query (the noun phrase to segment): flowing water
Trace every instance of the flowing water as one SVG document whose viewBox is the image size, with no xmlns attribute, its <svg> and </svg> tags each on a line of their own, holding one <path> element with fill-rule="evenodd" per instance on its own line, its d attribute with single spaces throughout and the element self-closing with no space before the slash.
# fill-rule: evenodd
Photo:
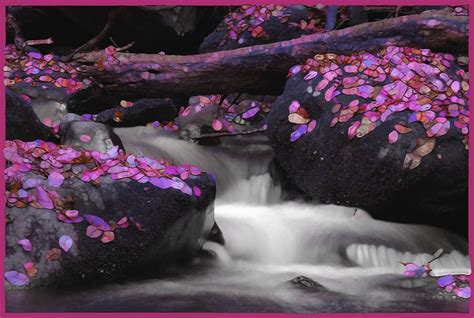
<svg viewBox="0 0 474 318">
<path fill-rule="evenodd" d="M 272 153 L 263 136 L 224 139 L 222 146 L 207 147 L 164 136 L 157 136 L 155 129 L 143 128 L 116 129 L 128 152 L 165 158 L 176 163 L 190 162 L 217 176 L 218 191 L 215 207 L 215 218 L 225 237 L 225 247 L 213 242 L 207 242 L 203 248 L 207 253 L 188 266 L 174 269 L 166 275 L 143 280 L 111 285 L 91 290 L 57 294 L 15 292 L 8 295 L 7 301 L 10 311 L 196 311 L 233 312 L 322 312 L 467 311 L 468 301 L 448 301 L 442 297 L 434 299 L 420 280 L 405 280 L 399 275 L 404 271 L 400 261 L 422 263 L 431 259 L 433 253 L 442 247 L 446 254 L 432 265 L 439 271 L 469 271 L 470 265 L 466 254 L 467 244 L 464 240 L 442 230 L 426 226 L 390 223 L 372 219 L 368 213 L 349 207 L 282 201 L 282 189 L 272 179 L 268 171 Z M 314 289 L 304 289 L 288 282 L 301 274 L 323 285 Z"/>
</svg>

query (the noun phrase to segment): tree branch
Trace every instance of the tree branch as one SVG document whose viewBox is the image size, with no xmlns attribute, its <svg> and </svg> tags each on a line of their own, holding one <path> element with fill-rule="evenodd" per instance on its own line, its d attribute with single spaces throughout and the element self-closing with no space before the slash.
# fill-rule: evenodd
<svg viewBox="0 0 474 318">
<path fill-rule="evenodd" d="M 109 12 L 108 19 L 105 26 L 96 36 L 73 51 L 68 55 L 61 58 L 62 62 L 68 62 L 72 60 L 77 53 L 93 50 L 99 43 L 109 36 L 116 21 L 119 16 L 125 9 L 124 7 L 118 7 L 113 9 Z"/>
<path fill-rule="evenodd" d="M 219 132 L 204 134 L 202 134 L 197 137 L 192 138 L 190 139 L 196 140 L 210 138 L 215 138 L 227 136 L 234 136 L 247 135 L 259 133 L 263 133 L 267 130 L 262 128 L 258 129 L 257 128 L 255 129 L 247 130 L 239 132 Z"/>
</svg>

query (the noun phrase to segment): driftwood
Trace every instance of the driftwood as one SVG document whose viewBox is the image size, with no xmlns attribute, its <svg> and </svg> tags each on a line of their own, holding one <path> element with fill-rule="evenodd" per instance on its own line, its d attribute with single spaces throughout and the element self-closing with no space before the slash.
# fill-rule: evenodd
<svg viewBox="0 0 474 318">
<path fill-rule="evenodd" d="M 75 59 L 82 64 L 82 72 L 102 84 L 107 93 L 118 93 L 131 92 L 145 96 L 167 96 L 187 94 L 207 94 L 241 92 L 275 95 L 281 92 L 288 70 L 292 65 L 299 64 L 318 53 L 327 53 L 346 54 L 358 51 L 376 51 L 387 45 L 394 45 L 427 48 L 437 51 L 446 51 L 454 53 L 466 53 L 468 48 L 468 16 L 456 16 L 445 10 L 440 11 L 427 11 L 420 14 L 405 16 L 368 23 L 330 32 L 305 36 L 292 40 L 225 51 L 189 56 L 165 56 L 157 54 L 142 54 L 116 53 L 116 62 L 101 71 L 94 66 L 99 57 L 103 56 L 103 52 L 95 52 L 76 54 Z"/>
</svg>

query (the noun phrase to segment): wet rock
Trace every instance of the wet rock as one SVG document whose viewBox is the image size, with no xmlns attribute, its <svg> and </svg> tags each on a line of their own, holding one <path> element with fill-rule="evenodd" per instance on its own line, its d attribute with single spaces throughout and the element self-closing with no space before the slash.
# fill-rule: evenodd
<svg viewBox="0 0 474 318">
<path fill-rule="evenodd" d="M 38 139 L 49 140 L 53 140 L 55 139 L 51 132 L 51 129 L 42 123 L 37 116 L 30 104 L 19 95 L 7 88 L 6 91 L 6 139 L 9 140 L 17 139 L 25 141 L 30 141 Z"/>
<path fill-rule="evenodd" d="M 64 124 L 64 127 L 61 131 L 61 144 L 79 150 L 83 149 L 96 150 L 102 152 L 106 152 L 115 146 L 119 146 L 119 148 L 123 149 L 123 145 L 120 139 L 109 126 L 101 123 L 86 121 L 79 121 L 73 120 Z"/>
<path fill-rule="evenodd" d="M 221 245 L 225 245 L 225 239 L 223 234 L 217 223 L 214 223 L 210 232 L 209 233 L 207 240 L 213 242 L 217 243 Z"/>
<path fill-rule="evenodd" d="M 6 227 L 6 249 L 5 272 L 15 271 L 27 276 L 26 263 L 31 262 L 37 272 L 29 272 L 27 284 L 19 287 L 6 281 L 7 289 L 23 288 L 30 289 L 50 287 L 72 287 L 87 286 L 122 280 L 126 277 L 141 275 L 148 271 L 156 272 L 173 263 L 192 259 L 203 245 L 214 223 L 213 212 L 213 202 L 215 195 L 215 181 L 205 173 L 190 176 L 180 184 L 189 187 L 199 186 L 199 195 L 190 195 L 175 187 L 164 189 L 149 183 L 141 183 L 128 178 L 116 179 L 111 170 L 94 181 L 86 182 L 80 176 L 87 171 L 102 161 L 85 164 L 64 162 L 64 156 L 73 154 L 67 148 L 63 150 L 53 150 L 47 154 L 63 162 L 62 167 L 55 161 L 56 168 L 38 168 L 39 159 L 34 160 L 33 169 L 26 173 L 14 172 L 16 168 L 8 161 L 7 199 L 9 203 L 6 210 L 10 220 Z M 131 162 L 131 157 L 123 157 L 123 152 L 116 157 L 110 153 L 99 155 L 112 165 L 114 160 Z M 62 236 L 68 236 L 73 243 L 67 253 L 59 243 Z M 50 177 L 59 170 L 65 178 L 59 186 L 52 186 L 52 181 L 57 182 L 57 177 Z M 17 241 L 28 239 L 32 246 L 31 251 L 25 251 Z M 8 144 L 7 159 L 16 161 L 12 144 Z M 47 149 L 45 144 L 38 143 L 38 149 Z M 86 153 L 82 152 L 81 158 L 91 158 Z M 86 215 L 97 217 L 91 222 Z M 70 215 L 71 211 L 76 211 L 77 215 Z M 91 225 L 96 225 L 91 233 Z"/>
<path fill-rule="evenodd" d="M 323 76 L 324 69 L 308 74 L 314 68 L 305 64 L 306 70 L 294 68 L 294 75 L 288 79 L 284 92 L 273 104 L 267 120 L 268 128 L 267 134 L 274 151 L 276 160 L 289 181 L 311 199 L 321 202 L 362 208 L 378 219 L 408 223 L 429 224 L 452 230 L 463 235 L 467 235 L 467 223 L 459 220 L 466 220 L 467 214 L 468 150 L 466 150 L 469 115 L 467 94 L 457 86 L 452 90 L 449 85 L 455 82 L 460 85 L 466 74 L 456 63 L 451 55 L 436 54 L 427 50 L 420 51 L 401 48 L 414 62 L 409 65 L 396 59 L 401 53 L 391 47 L 388 54 L 384 49 L 377 58 L 370 54 L 355 55 L 350 62 L 341 62 L 342 57 L 332 55 L 318 56 L 313 65 L 332 66 L 336 72 Z M 414 78 L 406 84 L 397 79 L 397 72 L 401 69 Z M 409 101 L 392 100 L 403 88 L 402 94 L 412 94 Z M 315 129 L 309 133 L 307 128 L 312 119 L 316 121 Z M 295 101 L 291 117 L 290 123 L 290 105 Z M 360 60 L 372 67 L 359 66 Z M 354 81 L 359 81 L 358 88 L 354 88 Z M 440 60 L 451 67 L 442 66 Z"/>
<path fill-rule="evenodd" d="M 290 281 L 290 283 L 294 285 L 295 287 L 303 289 L 314 292 L 328 291 L 325 287 L 311 279 L 305 276 L 297 276 Z"/>
<path fill-rule="evenodd" d="M 81 116 L 73 113 L 66 113 L 60 122 L 60 131 L 64 131 L 69 122 L 76 121 L 80 121 L 82 120 Z"/>
</svg>

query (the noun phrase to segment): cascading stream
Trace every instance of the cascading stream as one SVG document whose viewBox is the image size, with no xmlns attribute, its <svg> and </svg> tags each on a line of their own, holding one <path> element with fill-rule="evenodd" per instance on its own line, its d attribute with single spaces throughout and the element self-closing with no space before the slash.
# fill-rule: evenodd
<svg viewBox="0 0 474 318">
<path fill-rule="evenodd" d="M 330 312 L 467 311 L 467 302 L 454 305 L 436 300 L 412 287 L 417 282 L 400 279 L 403 268 L 399 261 L 422 263 L 430 259 L 433 252 L 442 247 L 446 255 L 434 265 L 439 270 L 470 269 L 466 241 L 452 234 L 429 226 L 400 224 L 374 220 L 364 211 L 348 207 L 281 201 L 282 191 L 273 181 L 267 170 L 273 154 L 262 136 L 223 139 L 222 145 L 210 147 L 201 146 L 160 134 L 153 128 L 135 127 L 115 129 L 128 152 L 159 158 L 178 163 L 188 162 L 199 166 L 202 170 L 213 173 L 217 178 L 217 198 L 215 204 L 215 218 L 224 235 L 226 246 L 208 241 L 203 248 L 217 256 L 211 259 L 202 257 L 187 267 L 174 269 L 170 275 L 144 280 L 105 286 L 92 290 L 58 294 L 40 293 L 13 293 L 8 296 L 9 311 L 97 311 L 226 312 L 298 312 L 303 313 Z M 324 286 L 316 292 L 300 289 L 288 282 L 301 274 Z"/>
<path fill-rule="evenodd" d="M 431 259 L 433 253 L 440 248 L 444 249 L 446 255 L 434 265 L 442 270 L 457 269 L 468 270 L 470 260 L 462 254 L 467 250 L 467 244 L 456 236 L 439 229 L 426 226 L 391 223 L 372 219 L 366 212 L 352 208 L 328 205 L 319 205 L 297 202 L 282 202 L 280 187 L 274 183 L 267 171 L 271 158 L 271 150 L 261 135 L 249 140 L 246 136 L 247 144 L 242 144 L 241 139 L 231 138 L 223 139 L 223 144 L 216 147 L 207 147 L 168 137 L 157 135 L 156 130 L 142 127 L 116 129 L 128 151 L 140 153 L 154 157 L 162 157 L 177 163 L 189 162 L 197 165 L 217 176 L 218 192 L 215 207 L 215 217 L 224 234 L 226 241 L 225 250 L 210 243 L 204 247 L 214 250 L 228 264 L 230 259 L 233 263 L 246 262 L 269 266 L 318 266 L 329 265 L 347 268 L 356 267 L 382 273 L 403 273 L 403 267 L 399 262 L 413 262 L 421 264 Z"/>
</svg>

